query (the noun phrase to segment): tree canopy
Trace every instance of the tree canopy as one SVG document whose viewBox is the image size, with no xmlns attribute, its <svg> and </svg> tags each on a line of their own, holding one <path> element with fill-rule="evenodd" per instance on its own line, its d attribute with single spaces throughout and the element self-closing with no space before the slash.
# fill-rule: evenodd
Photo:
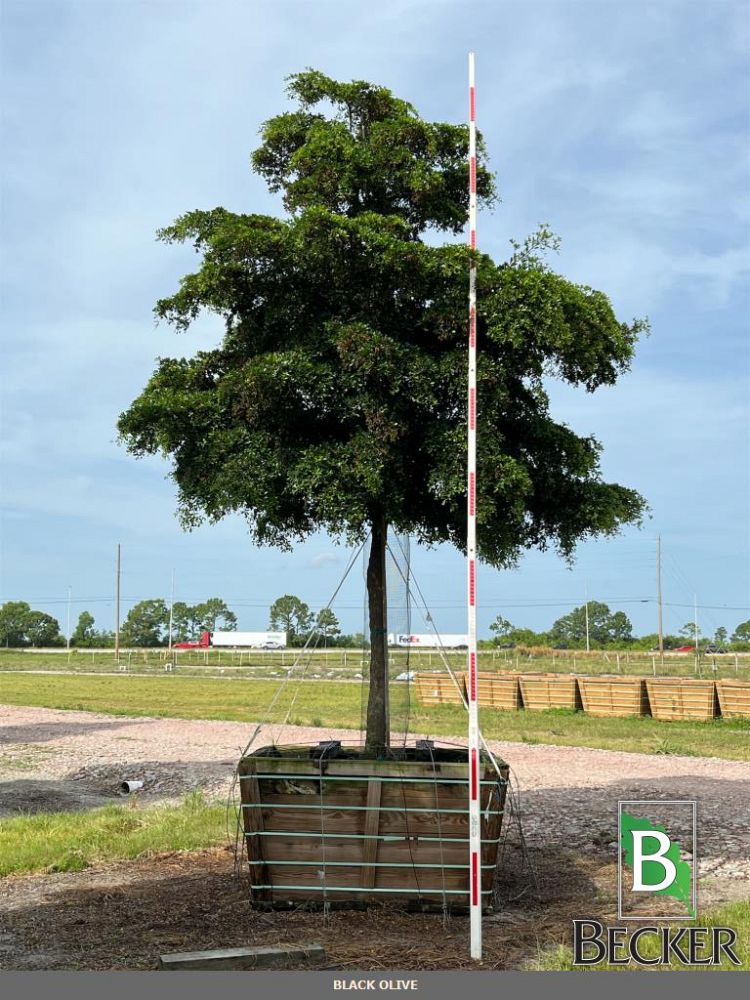
<svg viewBox="0 0 750 1000">
<path fill-rule="evenodd" d="M 300 108 L 267 121 L 252 164 L 284 198 L 288 218 L 236 214 L 222 208 L 189 212 L 159 234 L 165 242 L 192 242 L 202 261 L 175 294 L 157 303 L 156 314 L 184 330 L 205 310 L 219 314 L 225 328 L 221 345 L 188 358 L 161 360 L 147 387 L 118 421 L 123 440 L 134 454 L 160 453 L 170 458 L 186 525 L 240 511 L 257 540 L 285 546 L 319 528 L 361 536 L 375 515 L 426 542 L 465 543 L 466 289 L 470 250 L 453 244 L 430 246 L 418 239 L 428 227 L 456 233 L 467 221 L 467 128 L 423 122 L 410 105 L 365 82 L 339 84 L 316 71 L 292 76 L 289 90 Z M 496 566 L 511 564 L 525 547 L 555 545 L 568 556 L 580 538 L 613 532 L 642 515 L 644 501 L 631 489 L 602 481 L 599 466 L 600 445 L 551 419 L 543 378 L 552 373 L 591 392 L 628 369 L 641 322 L 619 323 L 605 295 L 552 273 L 541 257 L 550 235 L 544 233 L 501 265 L 478 253 L 479 447 L 478 547 L 482 558 Z M 486 203 L 495 196 L 492 179 L 480 159 L 479 194 Z"/>
<path fill-rule="evenodd" d="M 288 91 L 297 108 L 266 121 L 251 165 L 283 199 L 286 217 L 234 213 L 224 208 L 190 211 L 158 234 L 165 243 L 191 243 L 201 259 L 176 292 L 156 303 L 156 316 L 185 331 L 205 310 L 220 317 L 223 332 L 216 348 L 179 359 L 161 359 L 146 387 L 117 422 L 122 439 L 133 455 L 161 454 L 170 460 L 183 522 L 188 527 L 239 512 L 257 542 L 286 547 L 320 529 L 356 540 L 372 529 L 371 569 L 368 573 L 373 665 L 383 675 L 385 651 L 382 586 L 386 526 L 428 542 L 466 547 L 467 282 L 471 256 L 477 264 L 478 426 L 478 553 L 493 566 L 510 566 L 527 547 L 554 547 L 568 558 L 581 538 L 611 534 L 642 517 L 645 503 L 635 490 L 602 480 L 599 443 L 552 419 L 543 380 L 551 375 L 591 392 L 628 370 L 643 321 L 618 321 L 606 294 L 553 273 L 544 257 L 557 243 L 544 227 L 502 263 L 451 242 L 425 243 L 426 232 L 458 234 L 468 217 L 468 127 L 423 121 L 409 103 L 366 81 L 340 83 L 313 69 L 290 77 Z M 491 205 L 497 195 L 479 136 L 476 186 L 480 205 Z"/>
<path fill-rule="evenodd" d="M 0 608 L 0 646 L 13 647 L 46 647 L 63 645 L 65 640 L 61 634 L 58 621 L 47 613 L 35 610 L 25 601 L 7 601 Z"/>
<path fill-rule="evenodd" d="M 588 633 L 591 642 L 602 645 L 627 643 L 632 637 L 632 624 L 623 611 L 611 612 L 609 606 L 602 602 L 589 601 L 587 605 L 582 605 L 554 622 L 550 631 L 550 637 L 553 642 L 566 641 L 575 643 L 586 639 L 586 615 L 588 606 Z"/>
</svg>

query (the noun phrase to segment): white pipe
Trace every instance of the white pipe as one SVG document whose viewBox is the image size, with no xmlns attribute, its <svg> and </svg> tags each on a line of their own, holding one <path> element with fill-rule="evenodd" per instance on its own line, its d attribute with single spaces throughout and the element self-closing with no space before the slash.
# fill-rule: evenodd
<svg viewBox="0 0 750 1000">
<path fill-rule="evenodd" d="M 121 783 L 120 790 L 122 794 L 128 794 L 140 790 L 143 786 L 144 782 L 139 780 L 125 780 Z"/>
</svg>

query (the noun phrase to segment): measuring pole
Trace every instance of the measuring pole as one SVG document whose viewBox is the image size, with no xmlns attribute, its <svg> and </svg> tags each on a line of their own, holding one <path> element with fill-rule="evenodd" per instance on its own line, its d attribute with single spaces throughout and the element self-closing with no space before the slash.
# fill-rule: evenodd
<svg viewBox="0 0 750 1000">
<path fill-rule="evenodd" d="M 481 837 L 480 814 L 480 741 L 478 713 L 476 606 L 476 404 L 477 386 L 476 363 L 476 264 L 472 258 L 469 275 L 469 341 L 468 364 L 467 528 L 468 620 L 468 674 L 469 680 L 468 703 L 469 726 L 468 731 L 469 761 L 469 819 L 470 931 L 471 958 L 481 960 L 482 950 Z M 472 251 L 476 250 L 477 192 L 476 182 L 475 63 L 474 53 L 469 53 L 469 244 Z"/>
<path fill-rule="evenodd" d="M 67 602 L 67 627 L 66 631 L 67 635 L 67 639 L 66 646 L 68 651 L 70 650 L 71 638 L 71 609 L 72 587 L 68 585 Z"/>
<path fill-rule="evenodd" d="M 120 642 L 120 589 L 121 567 L 121 547 L 119 542 L 117 546 L 116 569 L 116 620 L 115 643 L 115 658 L 119 666 Z"/>
</svg>

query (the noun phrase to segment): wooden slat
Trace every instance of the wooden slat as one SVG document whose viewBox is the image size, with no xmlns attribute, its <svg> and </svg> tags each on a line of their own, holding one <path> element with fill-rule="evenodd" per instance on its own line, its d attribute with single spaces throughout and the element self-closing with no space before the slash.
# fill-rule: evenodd
<svg viewBox="0 0 750 1000">
<path fill-rule="evenodd" d="M 658 678 L 645 680 L 653 717 L 663 721 L 674 721 L 685 720 L 708 721 L 714 718 L 717 712 L 716 692 L 714 682 L 709 680 Z"/>
<path fill-rule="evenodd" d="M 363 842 L 363 859 L 367 865 L 361 869 L 361 885 L 365 888 L 369 888 L 375 885 L 377 869 L 373 865 L 378 856 L 379 842 L 376 838 L 379 832 L 380 816 L 379 808 L 381 801 L 382 782 L 377 780 L 371 780 L 368 784 L 367 805 L 370 811 L 366 815 L 364 832 L 366 837 L 371 837 Z"/>
<path fill-rule="evenodd" d="M 254 774 L 250 774 L 248 779 L 245 783 L 246 788 L 242 790 L 247 797 L 245 801 L 250 807 L 242 809 L 245 833 L 263 832 L 264 828 L 263 811 L 257 803 L 261 801 L 258 781 Z M 251 880 L 255 883 L 264 884 L 268 883 L 268 873 L 263 858 L 264 852 L 263 837 L 246 837 Z M 259 899 L 267 899 L 270 895 L 267 890 L 261 890 L 257 895 Z"/>
<path fill-rule="evenodd" d="M 737 680 L 726 679 L 717 681 L 716 684 L 721 714 L 725 718 L 745 718 L 750 717 L 750 682 Z"/>
<path fill-rule="evenodd" d="M 531 711 L 546 710 L 556 708 L 577 709 L 581 707 L 580 700 L 576 678 L 568 675 L 558 674 L 520 675 L 519 680 L 524 707 Z"/>
<path fill-rule="evenodd" d="M 647 706 L 646 689 L 642 678 L 632 678 L 580 676 L 577 678 L 585 712 L 593 716 L 602 717 L 623 717 L 646 714 Z"/>
</svg>

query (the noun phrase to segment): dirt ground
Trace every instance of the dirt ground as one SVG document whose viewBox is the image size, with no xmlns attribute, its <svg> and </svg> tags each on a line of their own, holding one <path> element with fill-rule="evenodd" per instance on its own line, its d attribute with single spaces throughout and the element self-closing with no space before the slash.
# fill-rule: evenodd
<svg viewBox="0 0 750 1000">
<path fill-rule="evenodd" d="M 0 880 L 0 969 L 154 968 L 160 953 L 278 942 L 322 942 L 331 968 L 416 969 L 461 967 L 466 961 L 467 917 L 404 913 L 387 905 L 366 911 L 265 913 L 250 908 L 246 880 L 235 875 L 231 848 L 102 865 L 83 872 L 13 877 Z M 489 968 L 517 968 L 568 938 L 573 916 L 615 920 L 617 799 L 697 799 L 698 807 L 699 902 L 701 909 L 750 896 L 750 764 L 717 759 L 633 754 L 577 748 L 495 742 L 491 747 L 512 765 L 514 814 L 500 866 L 498 905 L 485 924 L 485 958 Z M 227 722 L 116 718 L 92 713 L 0 706 L 0 818 L 43 809 L 85 809 L 118 799 L 122 780 L 143 780 L 142 803 L 173 799 L 196 787 L 224 800 L 236 762 L 252 731 L 247 725 Z M 269 726 L 254 744 L 357 738 L 357 733 Z"/>
</svg>

